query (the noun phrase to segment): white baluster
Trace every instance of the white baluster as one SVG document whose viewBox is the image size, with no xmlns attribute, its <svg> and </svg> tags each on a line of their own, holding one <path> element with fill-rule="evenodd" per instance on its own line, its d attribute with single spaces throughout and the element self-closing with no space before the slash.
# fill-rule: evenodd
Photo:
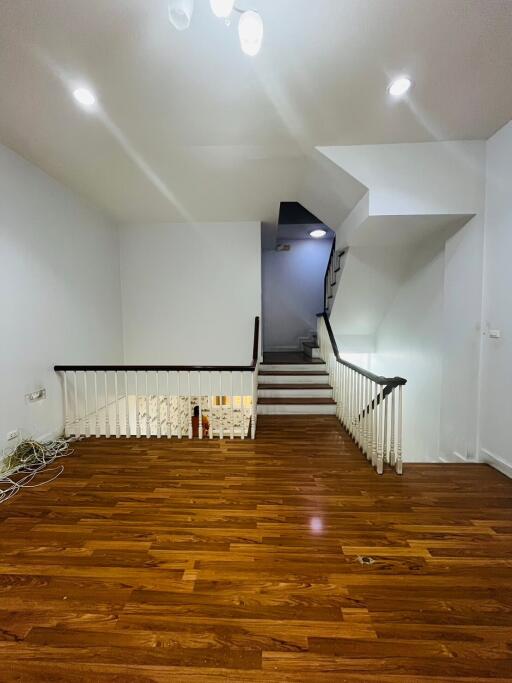
<svg viewBox="0 0 512 683">
<path fill-rule="evenodd" d="M 114 380 L 115 402 L 115 420 L 116 438 L 120 438 L 120 426 L 119 403 L 118 380 L 118 374 L 117 369 L 114 373 Z"/>
<path fill-rule="evenodd" d="M 84 371 L 83 376 L 83 382 L 84 404 L 85 430 L 85 435 L 87 438 L 90 437 L 90 426 L 88 404 L 88 396 L 87 375 L 87 371 Z"/>
<path fill-rule="evenodd" d="M 240 401 L 241 423 L 241 439 L 244 440 L 245 438 L 245 425 L 243 399 L 243 372 L 240 372 Z"/>
<path fill-rule="evenodd" d="M 69 415 L 68 394 L 68 386 L 67 371 L 63 371 L 63 382 L 64 404 L 64 433 L 65 437 L 69 437 L 70 435 Z"/>
<path fill-rule="evenodd" d="M 138 371 L 135 371 L 135 400 L 136 422 L 136 438 L 141 438 L 140 410 L 139 407 L 139 375 Z"/>
<path fill-rule="evenodd" d="M 356 413 L 356 423 L 357 443 L 359 447 L 362 447 L 362 417 L 361 413 L 362 397 L 362 390 L 363 386 L 362 381 L 363 378 L 361 374 L 357 373 L 357 390 Z"/>
<path fill-rule="evenodd" d="M 223 389 L 222 376 L 222 372 L 219 372 L 219 400 L 220 406 L 219 404 L 220 412 L 219 410 L 220 418 L 220 439 L 224 439 L 224 404 Z"/>
<path fill-rule="evenodd" d="M 371 458 L 372 439 L 371 426 L 370 414 L 371 392 L 371 381 L 368 377 L 366 380 L 365 407 L 365 451 L 367 459 Z"/>
<path fill-rule="evenodd" d="M 77 377 L 77 372 L 73 370 L 74 398 L 74 434 L 76 437 L 81 436 L 80 424 L 79 415 L 78 400 Z"/>
<path fill-rule="evenodd" d="M 372 401 L 372 431 L 373 435 L 372 450 L 372 465 L 376 468 L 377 462 L 377 405 L 378 385 L 373 382 Z"/>
<path fill-rule="evenodd" d="M 177 371 L 177 395 L 178 393 L 177 402 L 177 408 L 178 430 L 178 439 L 182 439 L 183 434 L 182 433 L 182 410 L 181 383 L 180 379 L 181 375 L 179 371 Z"/>
<path fill-rule="evenodd" d="M 397 474 L 402 474 L 403 470 L 402 455 L 402 424 L 403 402 L 403 386 L 399 384 L 398 393 L 398 416 L 397 439 L 397 447 L 396 462 L 395 469 Z"/>
<path fill-rule="evenodd" d="M 345 384 L 345 380 L 346 366 L 342 364 L 341 367 L 340 390 L 341 392 L 340 398 L 341 402 L 341 406 L 340 410 L 341 420 L 343 427 L 345 423 L 345 391 L 346 389 Z"/>
<path fill-rule="evenodd" d="M 124 374 L 125 380 L 125 434 L 126 438 L 130 438 L 131 434 L 130 423 L 129 400 L 129 376 L 126 370 Z"/>
<path fill-rule="evenodd" d="M 162 434 L 161 421 L 161 414 L 160 391 L 160 385 L 159 376 L 160 372 L 156 371 L 156 392 L 157 396 L 156 397 L 157 419 L 157 438 L 161 438 Z"/>
<path fill-rule="evenodd" d="M 230 410 L 231 418 L 231 428 L 230 439 L 234 439 L 234 407 L 233 384 L 233 372 L 230 372 L 230 388 L 231 398 L 230 396 L 231 404 L 231 412 Z"/>
<path fill-rule="evenodd" d="M 384 420 L 383 443 L 383 457 L 385 463 L 389 463 L 388 438 L 388 395 L 384 399 Z"/>
<path fill-rule="evenodd" d="M 337 410 L 337 417 L 340 422 L 342 419 L 342 391 L 341 393 L 342 385 L 342 375 L 343 367 L 341 363 L 337 362 L 336 386 L 335 391 L 335 398 L 337 405 L 336 412 Z"/>
<path fill-rule="evenodd" d="M 151 429 L 150 408 L 150 401 L 149 388 L 148 381 L 149 371 L 145 371 L 145 384 L 146 406 L 146 438 L 150 439 L 151 433 Z"/>
<path fill-rule="evenodd" d="M 101 434 L 101 429 L 99 415 L 98 387 L 97 376 L 97 371 L 94 371 L 94 395 L 95 417 L 95 436 L 98 438 Z"/>
<path fill-rule="evenodd" d="M 189 439 L 193 439 L 192 411 L 191 404 L 191 380 L 190 371 L 188 371 L 188 412 L 189 434 Z"/>
<path fill-rule="evenodd" d="M 257 416 L 258 385 L 258 364 L 252 373 L 252 404 L 251 408 L 252 412 L 251 417 L 251 439 L 254 440 L 256 436 Z"/>
<path fill-rule="evenodd" d="M 202 398 L 201 393 L 202 395 L 201 378 L 201 373 L 199 370 L 198 375 L 198 398 L 199 412 L 198 427 L 198 431 L 199 439 L 203 440 L 202 410 Z"/>
<path fill-rule="evenodd" d="M 209 409 L 209 440 L 213 439 L 214 419 L 213 393 L 213 374 L 210 370 L 209 375 L 209 393 L 210 393 L 208 401 Z"/>
<path fill-rule="evenodd" d="M 167 393 L 166 397 L 167 417 L 167 437 L 169 440 L 172 436 L 171 413 L 171 380 L 170 373 L 168 370 L 167 375 Z"/>
<path fill-rule="evenodd" d="M 110 438 L 111 433 L 110 428 L 109 402 L 108 397 L 108 376 L 107 371 L 104 371 L 104 380 L 105 402 L 105 434 L 106 438 Z"/>
<path fill-rule="evenodd" d="M 377 443 L 377 474 L 383 474 L 383 453 L 384 455 L 383 446 L 383 393 L 384 387 L 379 384 L 378 404 L 377 413 L 378 426 Z"/>
<path fill-rule="evenodd" d="M 395 405 L 396 387 L 394 387 L 391 394 L 391 409 L 390 432 L 390 466 L 395 467 L 396 462 L 395 439 L 396 417 L 395 409 Z"/>
<path fill-rule="evenodd" d="M 350 435 L 353 436 L 354 434 L 354 372 L 350 367 L 348 375 L 348 430 Z"/>
<path fill-rule="evenodd" d="M 368 394 L 367 416 L 368 426 L 368 449 L 367 458 L 371 463 L 373 460 L 373 440 L 374 436 L 373 427 L 373 412 L 372 408 L 373 392 L 373 382 L 369 379 Z"/>
</svg>

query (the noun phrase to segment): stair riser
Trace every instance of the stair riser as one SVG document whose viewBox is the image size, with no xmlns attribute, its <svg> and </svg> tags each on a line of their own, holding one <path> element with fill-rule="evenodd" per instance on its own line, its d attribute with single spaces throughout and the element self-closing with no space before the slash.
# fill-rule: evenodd
<svg viewBox="0 0 512 683">
<path fill-rule="evenodd" d="M 313 348 L 306 346 L 304 346 L 303 350 L 304 354 L 312 358 L 320 358 L 320 350 L 317 348 Z"/>
<path fill-rule="evenodd" d="M 313 375 L 309 376 L 303 375 L 288 375 L 284 376 L 280 375 L 260 375 L 260 383 L 265 384 L 324 384 L 329 385 L 329 375 Z"/>
<path fill-rule="evenodd" d="M 260 365 L 260 371 L 295 371 L 302 372 L 323 371 L 325 370 L 325 364 L 316 364 L 312 365 L 308 363 L 309 364 L 264 364 Z"/>
<path fill-rule="evenodd" d="M 332 398 L 332 389 L 327 386 L 325 389 L 262 389 L 258 390 L 258 396 L 261 398 L 312 398 L 310 397 L 319 398 Z"/>
<path fill-rule="evenodd" d="M 294 405 L 292 404 L 288 405 L 258 405 L 258 415 L 303 415 L 307 414 L 314 415 L 336 415 L 336 404 L 328 405 Z"/>
</svg>

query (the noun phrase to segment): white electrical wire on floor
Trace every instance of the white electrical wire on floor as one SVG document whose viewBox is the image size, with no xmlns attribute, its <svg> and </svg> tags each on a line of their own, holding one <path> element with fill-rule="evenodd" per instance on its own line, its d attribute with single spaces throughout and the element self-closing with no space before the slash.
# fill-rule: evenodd
<svg viewBox="0 0 512 683">
<path fill-rule="evenodd" d="M 52 468 L 47 468 L 58 459 L 68 456 L 73 452 L 69 445 L 76 438 L 70 439 L 60 439 L 45 443 L 41 443 L 30 439 L 25 439 L 8 455 L 7 460 L 11 466 L 9 475 L 4 476 L 0 475 L 0 503 L 5 502 L 25 488 L 34 488 L 43 486 L 55 480 L 64 470 L 63 464 Z M 43 471 L 51 476 L 39 481 L 32 483 L 35 478 Z"/>
</svg>

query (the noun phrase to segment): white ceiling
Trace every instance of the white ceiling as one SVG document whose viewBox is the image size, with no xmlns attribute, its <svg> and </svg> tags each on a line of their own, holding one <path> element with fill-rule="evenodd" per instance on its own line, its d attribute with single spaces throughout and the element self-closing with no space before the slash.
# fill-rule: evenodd
<svg viewBox="0 0 512 683">
<path fill-rule="evenodd" d="M 280 200 L 295 200 L 314 146 L 388 142 L 486 138 L 512 117 L 512 1 L 503 0 L 239 0 L 239 6 L 259 9 L 265 22 L 264 46 L 255 60 L 241 54 L 234 25 L 228 29 L 210 12 L 208 0 L 197 0 L 191 29 L 179 34 L 166 20 L 166 0 L 0 0 L 0 140 L 100 206 L 121 222 L 189 220 L 276 220 Z M 68 89 L 85 82 L 95 89 L 101 101 L 102 113 L 90 116 L 75 106 Z M 389 78 L 407 71 L 417 83 L 408 101 L 391 102 L 385 91 Z"/>
</svg>

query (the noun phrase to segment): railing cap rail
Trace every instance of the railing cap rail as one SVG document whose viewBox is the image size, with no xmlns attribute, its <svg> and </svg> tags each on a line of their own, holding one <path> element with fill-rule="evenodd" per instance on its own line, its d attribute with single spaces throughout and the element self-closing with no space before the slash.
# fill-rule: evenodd
<svg viewBox="0 0 512 683">
<path fill-rule="evenodd" d="M 327 313 L 325 311 L 317 314 L 317 317 L 323 317 L 336 360 L 341 364 L 355 371 L 369 379 L 375 383 L 380 385 L 391 386 L 398 386 L 407 384 L 407 380 L 398 376 L 390 378 L 377 375 L 360 367 L 343 360 L 340 356 L 336 341 L 333 333 Z"/>
<path fill-rule="evenodd" d="M 211 371 L 235 371 L 254 372 L 256 364 L 244 366 L 227 366 L 222 365 L 216 366 L 198 366 L 178 365 L 174 366 L 168 365 L 54 365 L 54 371 L 101 371 L 108 372 L 112 371 L 139 372 L 148 371 L 152 372 L 179 371 L 188 372 L 196 371 L 200 372 Z"/>
</svg>

